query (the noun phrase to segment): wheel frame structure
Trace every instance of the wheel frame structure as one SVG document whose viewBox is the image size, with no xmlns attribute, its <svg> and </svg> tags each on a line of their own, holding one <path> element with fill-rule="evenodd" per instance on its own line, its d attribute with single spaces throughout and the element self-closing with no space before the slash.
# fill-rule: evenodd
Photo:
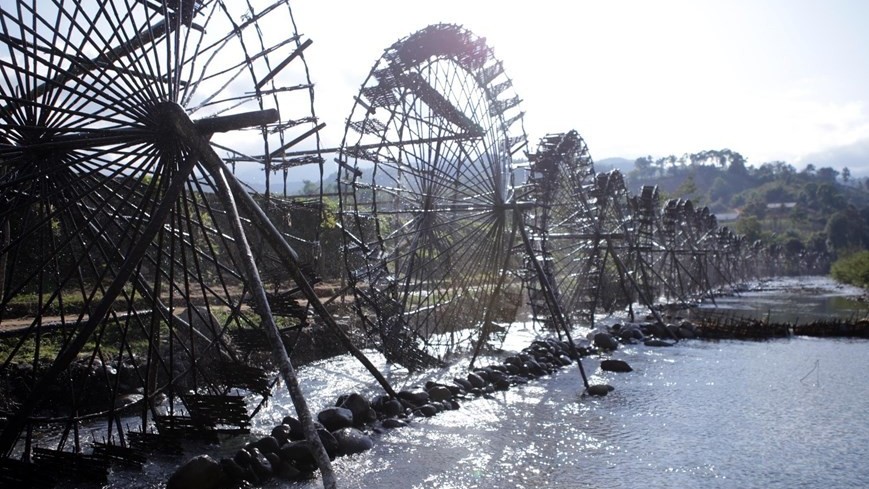
<svg viewBox="0 0 869 489">
<path fill-rule="evenodd" d="M 544 283 L 550 288 L 563 313 L 571 315 L 577 320 L 576 312 L 589 309 L 589 304 L 580 301 L 580 296 L 570 292 L 582 289 L 587 278 L 576 267 L 586 263 L 585 250 L 574 244 L 579 237 L 592 235 L 594 231 L 586 217 L 590 205 L 586 200 L 595 183 L 595 169 L 588 147 L 576 130 L 565 133 L 556 133 L 547 135 L 541 139 L 535 153 L 529 155 L 528 199 L 537 204 L 528 208 L 525 214 L 525 225 L 528 230 L 531 250 L 526 260 L 536 260 L 541 263 L 542 278 L 536 275 L 531 262 L 525 264 L 529 271 L 527 286 L 533 319 L 552 329 L 555 320 Z"/>
<path fill-rule="evenodd" d="M 553 329 L 561 321 L 584 323 L 594 327 L 594 315 L 601 306 L 602 288 L 609 269 L 621 294 L 610 294 L 630 308 L 636 300 L 653 310 L 650 293 L 651 266 L 638 251 L 640 247 L 636 217 L 632 214 L 631 200 L 620 172 L 596 173 L 587 145 L 578 133 L 574 130 L 566 133 L 554 133 L 542 138 L 535 153 L 529 155 L 528 199 L 537 204 L 527 207 L 525 226 L 528 231 L 528 291 L 534 319 Z M 601 310 L 612 312 L 613 308 L 606 304 Z"/>
<path fill-rule="evenodd" d="M 698 223 L 698 216 L 691 201 L 680 199 L 671 199 L 663 205 L 661 213 L 661 235 L 665 251 L 660 267 L 662 275 L 676 293 L 676 297 L 685 302 L 694 298 L 705 295 L 710 291 L 707 274 L 707 250 L 701 248 L 700 237 L 695 227 Z"/>
<path fill-rule="evenodd" d="M 505 294 L 517 285 L 512 250 L 517 239 L 513 211 L 517 181 L 513 156 L 526 146 L 520 99 L 487 41 L 454 24 L 431 25 L 392 44 L 375 64 L 356 96 L 339 154 L 339 211 L 345 238 L 345 262 L 356 305 L 371 337 L 389 361 L 414 369 L 434 365 L 465 345 L 482 344 L 495 329 Z"/>
<path fill-rule="evenodd" d="M 302 51 L 311 43 L 295 32 L 295 22 L 287 1 L 271 1 L 254 11 L 253 2 L 120 0 L 88 6 L 86 2 L 40 3 L 33 1 L 2 9 L 0 103 L 0 312 L 9 324 L 15 298 L 32 293 L 37 304 L 12 331 L 2 332 L 13 341 L 1 359 L 7 383 L 12 365 L 30 370 L 28 376 L 15 378 L 31 391 L 17 404 L 8 405 L 0 440 L 2 474 L 15 473 L 17 460 L 50 466 L 72 464 L 83 475 L 117 460 L 138 461 L 122 407 L 139 411 L 139 438 L 146 446 L 149 429 L 176 438 L 247 430 L 250 413 L 244 394 L 268 398 L 271 385 L 262 370 L 249 368 L 232 345 L 230 331 L 260 329 L 266 334 L 310 439 L 317 437 L 278 333 L 235 201 L 239 200 L 250 212 L 258 206 L 226 164 L 241 172 L 246 164 L 264 172 L 266 193 L 270 174 L 301 162 L 286 155 L 298 145 L 310 145 L 320 127 L 313 113 L 313 91 Z M 123 391 L 139 389 L 143 394 L 126 406 L 114 404 Z M 82 432 L 82 422 L 91 430 L 103 419 L 103 443 Z M 60 437 L 40 439 L 38 425 L 58 426 Z M 273 21 L 294 31 L 286 35 L 263 27 Z M 236 134 L 246 129 L 259 133 L 253 144 Z M 132 373 L 122 383 L 120 366 L 129 364 Z M 293 110 L 301 110 L 301 117 L 280 117 Z M 319 460 L 324 453 L 318 439 L 314 443 Z M 86 444 L 92 444 L 93 455 L 82 453 Z M 323 163 L 307 157 L 303 163 Z M 35 448 L 37 441 L 52 448 Z"/>
<path fill-rule="evenodd" d="M 659 242 L 660 236 L 660 194 L 657 186 L 646 185 L 642 187 L 639 193 L 630 197 L 629 201 L 635 222 L 636 241 L 635 260 L 650 264 L 649 274 L 651 275 L 650 279 L 646 284 L 646 293 L 655 300 L 664 296 L 665 292 L 669 292 L 668 283 L 662 279 L 659 273 L 658 264 L 663 255 L 663 248 Z"/>
</svg>

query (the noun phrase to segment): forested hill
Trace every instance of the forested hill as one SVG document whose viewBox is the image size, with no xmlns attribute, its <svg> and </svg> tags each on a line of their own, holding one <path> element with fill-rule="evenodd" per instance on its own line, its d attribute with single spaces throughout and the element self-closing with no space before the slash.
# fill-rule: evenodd
<svg viewBox="0 0 869 489">
<path fill-rule="evenodd" d="M 719 222 L 752 239 L 781 244 L 794 254 L 804 250 L 829 251 L 834 257 L 869 248 L 869 179 L 853 179 L 848 167 L 838 171 L 831 167 L 816 167 L 811 164 L 800 170 L 782 161 L 765 163 L 757 167 L 747 166 L 744 157 L 736 152 L 725 149 L 655 159 L 650 156 L 637 158 L 625 178 L 631 192 L 638 192 L 643 185 L 657 185 L 664 198 L 687 198 L 701 206 L 708 206 L 719 218 Z"/>
</svg>

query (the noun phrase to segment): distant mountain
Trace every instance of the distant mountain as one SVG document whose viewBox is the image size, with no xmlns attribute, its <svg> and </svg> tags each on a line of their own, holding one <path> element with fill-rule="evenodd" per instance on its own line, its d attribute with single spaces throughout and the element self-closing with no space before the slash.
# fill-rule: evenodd
<svg viewBox="0 0 869 489">
<path fill-rule="evenodd" d="M 634 169 L 635 159 L 630 159 L 618 157 L 612 157 L 599 160 L 594 162 L 594 167 L 596 172 L 607 172 L 617 168 L 621 173 L 626 174 Z"/>
<path fill-rule="evenodd" d="M 261 194 L 265 192 L 266 186 L 261 172 L 254 178 L 249 175 L 241 174 L 237 174 L 237 178 L 251 191 Z M 271 192 L 274 194 L 282 194 L 284 191 L 284 184 L 280 174 L 271 176 L 270 183 Z M 304 186 L 304 182 L 296 181 L 287 181 L 286 186 L 287 195 L 297 195 L 301 193 Z"/>
</svg>

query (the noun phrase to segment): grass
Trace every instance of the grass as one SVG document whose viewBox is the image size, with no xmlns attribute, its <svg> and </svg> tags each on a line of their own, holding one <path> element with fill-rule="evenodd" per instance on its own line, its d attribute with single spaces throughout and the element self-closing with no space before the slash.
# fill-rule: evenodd
<svg viewBox="0 0 869 489">
<path fill-rule="evenodd" d="M 19 335 L 0 339 L 0 363 L 6 362 L 12 356 L 12 363 L 24 362 L 29 364 L 36 356 L 38 351 L 40 361 L 53 361 L 71 339 L 72 331 L 60 331 L 56 330 L 39 334 L 38 342 L 36 335 L 30 334 L 22 339 Z M 122 333 L 120 325 L 109 323 L 100 337 L 98 346 L 96 334 L 89 339 L 80 352 L 79 356 L 91 356 L 98 347 L 104 358 L 116 358 L 123 347 L 125 355 L 129 355 L 129 350 L 138 355 L 147 353 L 148 341 L 143 332 L 135 333 L 131 327 L 126 340 L 127 349 L 122 340 Z M 161 334 L 168 333 L 168 327 L 164 323 L 161 327 Z"/>
<path fill-rule="evenodd" d="M 131 320 L 125 337 L 124 332 L 124 321 L 108 321 L 94 333 L 79 353 L 79 357 L 91 356 L 98 347 L 104 358 L 116 358 L 120 354 L 127 358 L 131 353 L 142 357 L 148 353 L 149 341 L 146 331 L 149 327 L 148 321 L 151 316 L 150 313 L 141 316 L 141 321 Z M 40 360 L 54 360 L 75 332 L 71 327 L 65 331 L 57 330 L 47 331 L 40 334 L 38 344 L 35 335 L 29 333 L 22 342 L 20 335 L 0 339 L 0 364 L 5 362 L 13 355 L 12 363 L 21 362 L 32 362 L 38 351 Z M 213 312 L 219 324 L 223 325 L 229 318 L 229 311 L 214 307 Z M 169 334 L 169 326 L 166 321 L 160 320 L 160 338 L 167 338 Z M 232 324 L 245 328 L 250 328 L 258 322 L 254 319 L 249 323 L 243 320 L 237 320 Z M 252 312 L 242 313 L 249 317 Z"/>
<path fill-rule="evenodd" d="M 61 315 L 60 297 L 63 303 L 63 314 L 68 315 L 78 315 L 87 306 L 86 298 L 80 290 L 65 290 L 60 294 L 52 298 L 53 291 L 43 293 L 40 299 L 40 294 L 35 292 L 27 293 L 21 293 L 14 295 L 2 310 L 2 319 L 8 319 L 26 317 L 34 317 L 39 314 L 43 316 L 57 316 Z M 132 305 L 137 308 L 149 308 L 149 302 L 137 293 Z M 102 299 L 103 295 L 101 291 L 97 290 L 90 304 L 96 304 Z M 125 291 L 131 295 L 131 288 Z M 50 298 L 52 302 L 47 302 Z"/>
<path fill-rule="evenodd" d="M 850 254 L 834 262 L 831 267 L 831 276 L 838 281 L 864 288 L 869 288 L 869 251 L 864 250 Z"/>
</svg>

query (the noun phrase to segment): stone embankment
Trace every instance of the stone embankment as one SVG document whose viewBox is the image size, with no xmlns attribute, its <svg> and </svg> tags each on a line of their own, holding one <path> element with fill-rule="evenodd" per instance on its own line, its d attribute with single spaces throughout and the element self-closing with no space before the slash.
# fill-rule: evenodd
<svg viewBox="0 0 869 489">
<path fill-rule="evenodd" d="M 760 319 L 723 316 L 710 316 L 697 319 L 697 329 L 698 337 L 709 339 L 753 339 L 757 340 L 777 338 L 783 338 L 791 336 L 834 337 L 869 338 L 869 319 L 847 319 L 835 318 L 813 321 L 805 323 L 772 323 Z"/>
<path fill-rule="evenodd" d="M 507 357 L 500 363 L 476 369 L 466 375 L 447 382 L 429 382 L 417 389 L 400 391 L 397 400 L 384 395 L 368 399 L 357 393 L 340 396 L 333 405 L 320 411 L 317 416 L 317 432 L 331 459 L 363 452 L 373 447 L 377 435 L 389 430 L 410 425 L 419 419 L 434 416 L 443 411 L 460 409 L 461 403 L 513 387 L 550 374 L 577 361 L 566 341 L 550 338 L 535 341 L 520 353 Z M 302 432 L 301 422 L 288 415 L 269 435 L 251 442 L 232 456 L 216 461 L 207 455 L 195 457 L 177 469 L 168 481 L 167 489 L 218 489 L 260 485 L 271 479 L 297 480 L 312 477 L 317 468 Z M 671 347 L 681 340 L 700 339 L 758 339 L 785 336 L 801 331 L 807 334 L 828 336 L 837 333 L 865 337 L 869 321 L 851 322 L 849 327 L 838 323 L 814 323 L 810 326 L 774 325 L 752 320 L 719 319 L 694 322 L 685 319 L 667 325 L 656 323 L 620 323 L 607 327 L 599 327 L 587 335 L 587 339 L 576 342 L 576 352 L 581 356 L 596 354 L 603 357 L 627 344 L 642 344 L 648 347 Z M 601 358 L 600 367 L 603 371 L 625 373 L 633 371 L 626 361 L 610 358 Z M 586 394 L 604 396 L 614 388 L 607 385 L 590 385 Z"/>
<path fill-rule="evenodd" d="M 505 358 L 502 363 L 479 368 L 462 377 L 455 378 L 448 382 L 429 382 L 417 389 L 399 391 L 397 400 L 384 395 L 368 399 L 356 393 L 339 396 L 333 406 L 321 410 L 317 416 L 317 431 L 330 457 L 334 458 L 362 452 L 374 447 L 373 437 L 387 430 L 408 426 L 418 419 L 434 416 L 443 411 L 460 409 L 461 403 L 510 388 L 553 373 L 574 362 L 569 344 L 555 339 L 547 339 L 534 342 L 520 353 Z M 179 468 L 169 479 L 167 488 L 212 489 L 243 486 L 247 484 L 259 485 L 273 478 L 292 480 L 310 477 L 317 468 L 302 432 L 301 422 L 288 415 L 270 434 L 250 443 L 232 456 L 216 461 L 207 455 L 195 457 Z M 579 355 L 587 355 L 598 350 L 590 345 L 577 348 Z"/>
</svg>

